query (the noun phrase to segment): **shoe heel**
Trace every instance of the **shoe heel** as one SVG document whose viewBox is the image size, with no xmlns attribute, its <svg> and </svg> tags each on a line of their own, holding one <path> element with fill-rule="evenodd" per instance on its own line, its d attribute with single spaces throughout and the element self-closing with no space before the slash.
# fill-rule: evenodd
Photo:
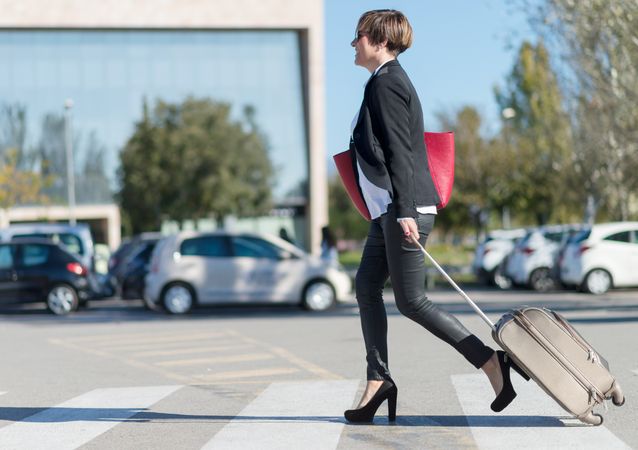
<svg viewBox="0 0 638 450">
<path fill-rule="evenodd" d="M 531 380 L 530 379 L 530 376 L 526 373 L 517 365 L 510 359 L 510 363 L 512 368 L 522 377 L 527 381 Z"/>
<path fill-rule="evenodd" d="M 395 393 L 389 396 L 388 399 L 388 419 L 391 423 L 396 421 L 396 408 L 397 398 L 397 394 L 395 391 Z"/>
</svg>

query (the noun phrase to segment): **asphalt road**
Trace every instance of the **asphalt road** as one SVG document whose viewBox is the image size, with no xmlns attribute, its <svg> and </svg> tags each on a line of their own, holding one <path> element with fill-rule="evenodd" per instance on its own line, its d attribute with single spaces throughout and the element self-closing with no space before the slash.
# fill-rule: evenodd
<svg viewBox="0 0 638 450">
<path fill-rule="evenodd" d="M 356 303 L 344 304 L 327 313 L 309 314 L 295 307 L 222 307 L 201 309 L 183 318 L 145 310 L 140 302 L 100 301 L 68 317 L 54 317 L 38 306 L 0 308 L 0 358 L 0 448 L 120 449 L 281 448 L 381 449 L 394 448 L 504 448 L 638 448 L 638 291 L 618 291 L 599 297 L 574 293 L 539 294 L 531 292 L 472 289 L 467 291 L 494 321 L 510 308 L 524 304 L 548 306 L 563 313 L 609 362 L 627 397 L 626 405 L 599 411 L 606 419 L 601 427 L 580 426 L 533 384 L 513 376 L 519 397 L 500 415 L 488 409 L 493 396 L 487 380 L 454 351 L 397 312 L 388 293 L 390 365 L 399 389 L 397 424 L 388 425 L 386 405 L 381 407 L 373 425 L 348 425 L 342 420 L 342 411 L 355 405 L 364 385 L 365 369 Z M 492 342 L 487 327 L 453 290 L 432 290 L 429 297 L 454 313 L 485 342 Z"/>
</svg>

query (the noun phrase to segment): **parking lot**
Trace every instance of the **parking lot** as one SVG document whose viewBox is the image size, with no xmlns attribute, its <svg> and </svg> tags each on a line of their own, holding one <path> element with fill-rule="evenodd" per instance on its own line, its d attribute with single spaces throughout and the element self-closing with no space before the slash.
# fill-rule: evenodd
<svg viewBox="0 0 638 450">
<path fill-rule="evenodd" d="M 626 406 L 602 410 L 606 422 L 600 427 L 583 427 L 571 419 L 534 385 L 515 379 L 519 398 L 499 416 L 488 410 L 491 393 L 486 381 L 453 351 L 398 313 L 388 291 L 389 339 L 393 376 L 399 387 L 398 424 L 389 427 L 382 407 L 373 426 L 345 425 L 341 413 L 359 397 L 365 376 L 358 311 L 352 300 L 326 312 L 312 313 L 295 306 L 233 306 L 197 308 L 184 317 L 146 310 L 141 302 L 110 299 L 89 302 L 88 307 L 66 316 L 55 316 L 38 304 L 1 309 L 3 340 L 0 379 L 0 444 L 21 443 L 23 448 L 46 447 L 45 443 L 56 442 L 60 448 L 250 448 L 312 447 L 341 448 L 511 448 L 511 442 L 541 442 L 549 438 L 561 448 L 570 445 L 579 448 L 638 448 L 637 408 L 632 399 L 638 394 L 638 343 L 632 338 L 638 319 L 638 292 L 630 290 L 615 291 L 599 296 L 569 292 L 541 293 L 522 290 L 505 291 L 468 285 L 468 292 L 493 320 L 511 308 L 525 304 L 548 306 L 563 313 L 609 362 L 628 399 Z M 487 342 L 492 342 L 487 327 L 453 290 L 437 288 L 429 296 L 454 313 L 469 328 Z M 406 349 L 405 342 L 421 343 Z"/>
</svg>

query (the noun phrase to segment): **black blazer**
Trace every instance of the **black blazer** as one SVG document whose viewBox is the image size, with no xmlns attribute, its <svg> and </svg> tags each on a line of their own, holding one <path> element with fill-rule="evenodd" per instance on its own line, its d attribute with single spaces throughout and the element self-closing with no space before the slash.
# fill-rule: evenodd
<svg viewBox="0 0 638 450">
<path fill-rule="evenodd" d="M 363 100 L 350 145 L 352 152 L 366 178 L 375 185 L 390 192 L 397 217 L 417 217 L 416 206 L 437 205 L 439 199 L 430 174 L 424 138 L 423 114 L 417 93 L 407 75 L 397 60 L 392 60 L 384 65 L 368 82 L 365 88 Z M 354 172 L 358 181 L 358 171 Z"/>
</svg>

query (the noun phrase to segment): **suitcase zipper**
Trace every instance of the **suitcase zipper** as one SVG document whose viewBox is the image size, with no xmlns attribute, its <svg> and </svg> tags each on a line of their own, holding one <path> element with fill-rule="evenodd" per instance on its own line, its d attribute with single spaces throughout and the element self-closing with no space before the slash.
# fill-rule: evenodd
<svg viewBox="0 0 638 450">
<path fill-rule="evenodd" d="M 543 311 L 549 315 L 553 316 L 563 327 L 564 329 L 574 340 L 582 349 L 588 353 L 587 361 L 591 360 L 593 364 L 594 363 L 599 363 L 600 361 L 598 356 L 595 350 L 589 345 L 585 342 L 583 342 L 583 338 L 577 333 L 573 329 L 569 323 L 567 323 L 565 319 L 557 313 L 546 308 L 542 308 Z"/>
<path fill-rule="evenodd" d="M 562 366 L 565 371 L 571 373 L 573 377 L 589 395 L 588 402 L 589 406 L 595 398 L 596 403 L 603 403 L 605 398 L 603 393 L 596 388 L 593 384 L 588 381 L 587 377 L 582 374 L 577 368 L 573 370 L 557 357 L 554 353 L 561 353 L 557 351 L 555 352 L 550 351 L 548 345 L 536 336 L 534 336 L 535 340 L 549 353 L 558 364 Z M 514 318 L 529 328 L 534 330 L 536 335 L 541 336 L 543 340 L 551 344 L 551 343 L 535 325 L 528 319 L 524 315 L 522 311 L 515 311 Z"/>
</svg>

